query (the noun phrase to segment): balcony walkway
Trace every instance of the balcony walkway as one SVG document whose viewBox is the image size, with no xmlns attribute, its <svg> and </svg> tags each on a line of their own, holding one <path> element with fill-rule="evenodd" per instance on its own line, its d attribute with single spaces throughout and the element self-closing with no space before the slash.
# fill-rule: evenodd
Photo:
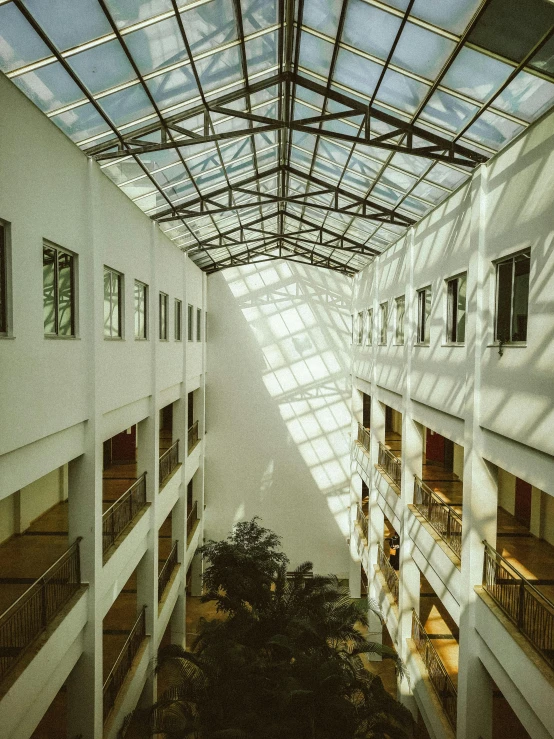
<svg viewBox="0 0 554 739">
<path fill-rule="evenodd" d="M 129 579 L 106 615 L 103 621 L 103 680 L 105 681 L 116 661 L 137 618 L 137 575 L 136 570 Z"/>
<path fill-rule="evenodd" d="M 544 595 L 554 602 L 554 546 L 530 533 L 528 529 L 518 522 L 516 518 L 499 506 L 497 522 L 497 538 L 496 549 L 522 576 L 528 580 Z"/>
<path fill-rule="evenodd" d="M 457 475 L 447 469 L 441 462 L 430 461 L 422 465 L 422 481 L 429 487 L 446 503 L 452 506 L 458 514 L 462 515 L 463 484 Z"/>
<path fill-rule="evenodd" d="M 108 508 L 129 489 L 138 478 L 137 473 L 137 466 L 136 462 L 130 462 L 119 464 L 112 464 L 103 471 L 103 512 Z"/>
<path fill-rule="evenodd" d="M 385 442 L 384 446 L 390 451 L 399 459 L 401 459 L 402 445 L 402 439 L 401 435 L 395 432 L 385 432 Z"/>
<path fill-rule="evenodd" d="M 457 687 L 458 673 L 458 662 L 459 650 L 458 637 L 459 631 L 457 626 L 428 582 L 422 574 L 421 583 L 419 617 L 424 628 L 454 685 Z"/>
<path fill-rule="evenodd" d="M 34 521 L 23 534 L 14 536 L 0 545 L 0 613 L 2 613 L 18 599 L 69 547 L 68 532 L 68 505 L 66 500 L 56 505 Z"/>
</svg>

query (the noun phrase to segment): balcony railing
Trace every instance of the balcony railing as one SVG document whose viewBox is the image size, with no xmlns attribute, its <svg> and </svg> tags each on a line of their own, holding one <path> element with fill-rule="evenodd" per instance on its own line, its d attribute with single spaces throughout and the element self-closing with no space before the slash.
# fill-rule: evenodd
<svg viewBox="0 0 554 739">
<path fill-rule="evenodd" d="M 179 439 L 159 457 L 159 485 L 161 487 L 177 466 L 179 463 Z"/>
<path fill-rule="evenodd" d="M 192 508 L 187 517 L 186 527 L 187 537 L 187 541 L 193 533 L 195 523 L 199 519 L 197 514 L 198 510 L 198 501 L 195 501 Z"/>
<path fill-rule="evenodd" d="M 199 439 L 198 421 L 195 421 L 193 425 L 188 429 L 188 443 L 187 454 L 190 454 L 193 448 L 198 443 Z"/>
<path fill-rule="evenodd" d="M 446 503 L 419 478 L 414 475 L 414 504 L 418 511 L 422 514 L 444 541 L 457 556 L 461 559 L 462 539 L 462 518 L 450 505 Z"/>
<path fill-rule="evenodd" d="M 398 488 L 400 491 L 401 485 L 401 460 L 397 457 L 380 442 L 379 443 L 378 465 L 385 470 L 386 474 L 391 478 L 393 482 Z"/>
<path fill-rule="evenodd" d="M 412 637 L 427 670 L 429 678 L 436 692 L 445 713 L 454 731 L 456 731 L 457 711 L 457 691 L 444 665 L 427 634 L 416 613 L 412 611 Z"/>
<path fill-rule="evenodd" d="M 121 651 L 104 684 L 103 689 L 103 718 L 105 723 L 115 703 L 122 686 L 142 643 L 146 636 L 146 625 L 145 616 L 146 606 L 144 606 L 130 632 Z"/>
<path fill-rule="evenodd" d="M 485 541 L 483 584 L 484 588 L 503 611 L 550 665 L 554 669 L 554 604 L 526 579 L 520 575 L 512 565 Z"/>
<path fill-rule="evenodd" d="M 146 504 L 146 471 L 114 504 L 104 512 L 102 517 L 103 553 L 105 554 L 110 547 L 114 544 L 116 539 L 133 520 L 138 513 Z"/>
<path fill-rule="evenodd" d="M 399 583 L 398 574 L 391 564 L 389 559 L 386 555 L 380 543 L 378 546 L 378 566 L 387 584 L 389 591 L 393 596 L 396 603 L 398 603 L 399 595 Z"/>
<path fill-rule="evenodd" d="M 369 453 L 370 449 L 370 430 L 362 425 L 363 424 L 358 423 L 358 431 L 357 440 Z"/>
<path fill-rule="evenodd" d="M 175 541 L 170 553 L 161 570 L 158 577 L 158 602 L 160 602 L 171 577 L 172 573 L 178 562 L 178 558 L 177 554 L 178 548 L 178 542 Z"/>
<path fill-rule="evenodd" d="M 7 609 L 0 617 L 0 679 L 10 670 L 36 638 L 46 629 L 48 625 L 81 586 L 79 545 L 81 538 L 79 537 L 70 548 Z"/>
<path fill-rule="evenodd" d="M 356 521 L 360 527 L 362 532 L 363 537 L 367 543 L 369 541 L 368 536 L 368 519 L 364 513 L 359 503 L 357 505 L 357 510 Z"/>
</svg>

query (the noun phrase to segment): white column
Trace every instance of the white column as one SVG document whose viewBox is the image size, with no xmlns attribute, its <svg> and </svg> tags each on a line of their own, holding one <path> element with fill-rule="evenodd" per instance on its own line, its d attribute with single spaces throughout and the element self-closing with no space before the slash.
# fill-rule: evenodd
<svg viewBox="0 0 554 739">
<path fill-rule="evenodd" d="M 490 315 L 488 296 L 485 289 L 487 273 L 490 268 L 485 253 L 486 166 L 482 165 L 473 177 L 471 188 L 471 247 L 467 286 L 466 341 L 468 356 L 464 420 L 464 461 L 461 570 L 459 671 L 458 678 L 458 718 L 457 733 L 458 739 L 492 739 L 492 695 L 489 678 L 478 657 L 479 642 L 475 626 L 475 586 L 482 583 L 483 549 L 482 541 L 486 539 L 494 546 L 496 538 L 497 498 L 496 469 L 481 456 L 480 400 L 482 351 Z"/>
</svg>

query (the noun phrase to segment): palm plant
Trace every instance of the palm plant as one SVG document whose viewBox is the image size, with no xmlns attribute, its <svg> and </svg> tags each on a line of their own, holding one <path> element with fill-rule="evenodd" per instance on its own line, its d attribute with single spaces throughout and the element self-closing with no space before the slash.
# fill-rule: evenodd
<svg viewBox="0 0 554 739">
<path fill-rule="evenodd" d="M 398 661 L 395 653 L 385 646 L 367 641 L 360 629 L 368 625 L 367 615 L 350 599 L 347 588 L 334 576 L 308 576 L 313 565 L 306 561 L 288 577 L 286 556 L 275 551 L 280 539 L 253 520 L 239 525 L 226 542 L 208 542 L 202 550 L 209 563 L 204 580 L 208 586 L 203 599 L 215 601 L 218 609 L 226 614 L 226 619 L 203 620 L 191 653 L 173 645 L 160 652 L 158 668 L 163 670 L 169 686 L 149 714 L 151 734 L 164 734 L 167 739 L 340 739 L 404 739 L 411 735 L 411 715 L 385 691 L 379 678 L 366 670 L 360 656 L 372 652 Z M 241 579 L 242 567 L 247 575 Z M 247 544 L 254 541 L 253 551 Z"/>
</svg>

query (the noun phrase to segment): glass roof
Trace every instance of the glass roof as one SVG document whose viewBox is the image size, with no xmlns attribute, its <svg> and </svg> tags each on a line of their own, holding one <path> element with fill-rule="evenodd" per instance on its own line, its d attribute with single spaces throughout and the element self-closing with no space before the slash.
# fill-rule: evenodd
<svg viewBox="0 0 554 739">
<path fill-rule="evenodd" d="M 116 183 L 200 267 L 209 272 L 248 262 L 283 258 L 354 274 L 469 178 L 473 167 L 488 159 L 554 105 L 554 3 L 546 0 L 196 0 L 0 0 L 0 69 Z"/>
</svg>

